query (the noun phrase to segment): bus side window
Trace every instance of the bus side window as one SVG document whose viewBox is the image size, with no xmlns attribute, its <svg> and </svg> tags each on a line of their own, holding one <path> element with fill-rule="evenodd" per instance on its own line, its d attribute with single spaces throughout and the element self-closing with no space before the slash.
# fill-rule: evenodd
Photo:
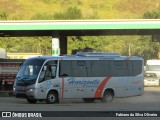
<svg viewBox="0 0 160 120">
<path fill-rule="evenodd" d="M 72 67 L 74 70 L 72 74 L 73 77 L 87 77 L 87 73 L 88 75 L 87 70 L 86 61 L 75 60 L 73 61 L 72 62 Z"/>
<path fill-rule="evenodd" d="M 47 66 L 47 68 L 45 74 L 45 80 L 48 80 L 52 78 L 51 66 Z"/>
<path fill-rule="evenodd" d="M 59 76 L 61 77 L 65 77 L 69 76 L 69 78 L 72 74 L 72 62 L 69 60 L 62 60 L 61 59 L 60 63 L 59 67 L 60 65 L 59 72 Z"/>
<path fill-rule="evenodd" d="M 110 76 L 110 61 L 106 61 L 100 60 L 102 61 L 95 60 L 93 61 L 92 62 L 92 68 L 91 66 L 92 70 L 91 68 L 92 73 L 91 76 L 94 77 L 101 77 Z"/>
<path fill-rule="evenodd" d="M 55 78 L 56 76 L 56 70 L 57 66 L 56 65 L 52 65 L 51 68 L 51 74 L 52 78 Z"/>
<path fill-rule="evenodd" d="M 58 66 L 54 65 L 49 66 L 51 65 L 47 66 L 44 66 L 39 78 L 39 82 L 41 82 L 47 80 L 52 79 L 56 77 L 56 71 L 57 67 Z"/>
<path fill-rule="evenodd" d="M 57 62 L 56 60 L 51 60 L 45 63 L 46 68 L 45 72 L 45 76 L 44 80 L 47 80 L 55 78 L 56 76 Z"/>
<path fill-rule="evenodd" d="M 138 75 L 142 73 L 142 61 L 138 60 L 134 60 L 136 61 L 132 61 L 133 72 L 132 75 L 134 76 Z"/>
<path fill-rule="evenodd" d="M 45 76 L 45 72 L 47 68 L 46 67 L 48 66 L 44 66 L 42 71 L 41 72 L 39 78 L 39 82 L 38 80 L 39 83 L 43 81 L 44 81 Z"/>
<path fill-rule="evenodd" d="M 111 75 L 116 77 L 127 76 L 128 76 L 128 68 L 126 67 L 128 67 L 126 63 L 125 65 L 125 61 L 122 61 L 118 60 L 116 61 L 112 61 L 111 66 Z"/>
</svg>

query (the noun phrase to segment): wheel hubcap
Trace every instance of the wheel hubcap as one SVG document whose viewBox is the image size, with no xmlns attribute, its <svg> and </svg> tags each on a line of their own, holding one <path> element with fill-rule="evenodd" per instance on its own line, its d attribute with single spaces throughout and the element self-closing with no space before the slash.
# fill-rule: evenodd
<svg viewBox="0 0 160 120">
<path fill-rule="evenodd" d="M 108 102 L 112 100 L 112 95 L 108 94 L 106 94 L 104 98 L 106 102 L 107 100 Z"/>
<path fill-rule="evenodd" d="M 49 102 L 55 102 L 55 98 L 56 99 L 54 94 L 50 94 L 48 97 Z"/>
</svg>

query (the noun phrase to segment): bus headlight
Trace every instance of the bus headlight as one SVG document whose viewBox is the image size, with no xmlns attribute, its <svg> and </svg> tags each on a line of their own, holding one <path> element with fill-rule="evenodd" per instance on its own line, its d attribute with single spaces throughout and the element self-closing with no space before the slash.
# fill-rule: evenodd
<svg viewBox="0 0 160 120">
<path fill-rule="evenodd" d="M 13 87 L 13 91 L 16 91 L 16 89 L 17 88 Z"/>
<path fill-rule="evenodd" d="M 35 90 L 32 88 L 27 90 L 29 91 L 27 92 L 33 92 Z"/>
</svg>

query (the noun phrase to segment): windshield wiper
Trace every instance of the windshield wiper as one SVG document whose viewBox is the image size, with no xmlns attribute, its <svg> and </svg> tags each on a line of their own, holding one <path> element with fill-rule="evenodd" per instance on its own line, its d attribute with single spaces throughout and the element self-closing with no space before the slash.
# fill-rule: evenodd
<svg viewBox="0 0 160 120">
<path fill-rule="evenodd" d="M 25 77 L 23 78 L 21 79 L 24 80 L 29 79 Z"/>
<path fill-rule="evenodd" d="M 22 80 L 23 81 L 29 79 L 25 77 L 16 77 L 17 80 Z"/>
<path fill-rule="evenodd" d="M 16 77 L 16 80 L 20 80 L 22 78 L 20 77 Z"/>
</svg>

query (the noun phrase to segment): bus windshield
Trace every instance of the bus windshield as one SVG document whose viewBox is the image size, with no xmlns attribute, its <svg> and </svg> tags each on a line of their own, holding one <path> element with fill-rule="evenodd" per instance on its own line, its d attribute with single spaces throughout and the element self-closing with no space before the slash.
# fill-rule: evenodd
<svg viewBox="0 0 160 120">
<path fill-rule="evenodd" d="M 38 76 L 40 70 L 44 62 L 44 60 L 26 60 L 21 67 L 17 75 L 16 80 L 24 80 L 22 81 L 31 80 L 36 80 Z"/>
</svg>

